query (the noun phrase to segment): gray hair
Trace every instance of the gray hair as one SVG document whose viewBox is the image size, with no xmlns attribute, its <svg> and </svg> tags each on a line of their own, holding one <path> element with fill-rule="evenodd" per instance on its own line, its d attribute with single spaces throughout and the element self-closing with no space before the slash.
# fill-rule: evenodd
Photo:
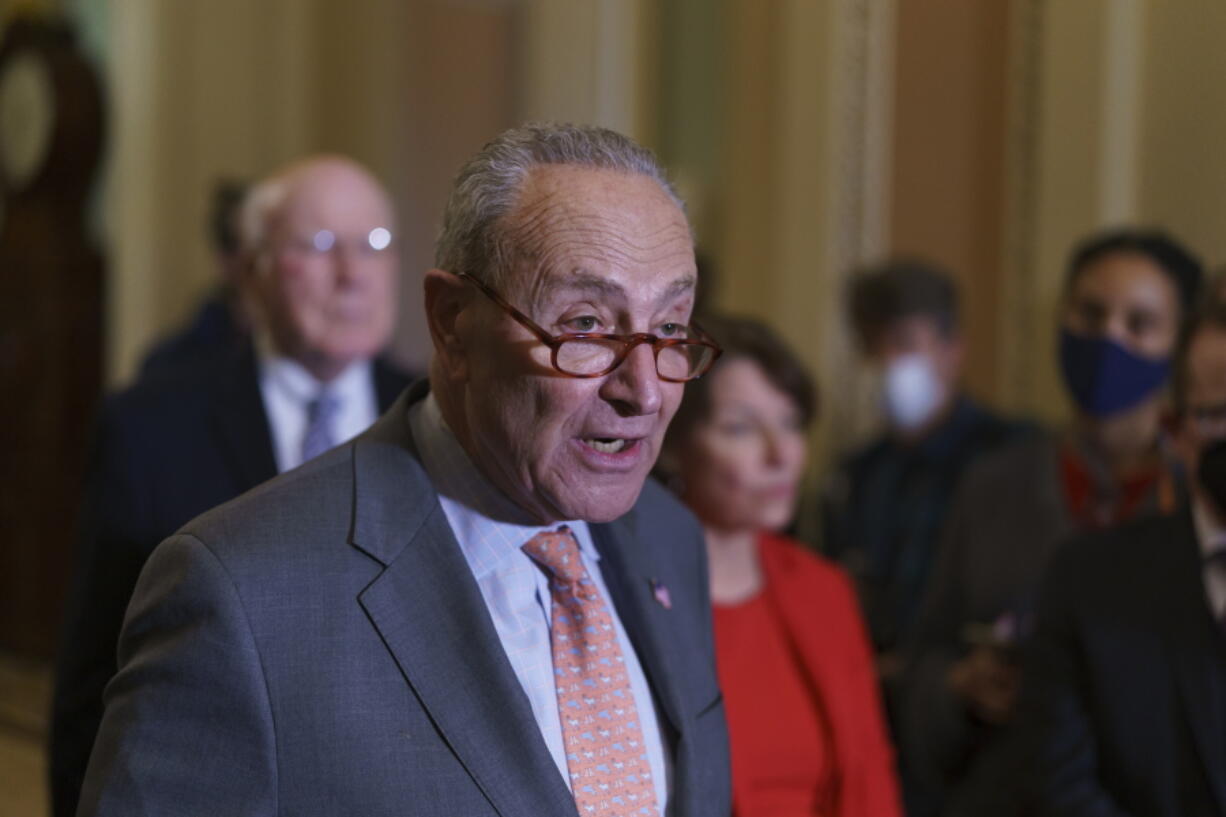
<svg viewBox="0 0 1226 817">
<path fill-rule="evenodd" d="M 497 283 L 514 253 L 501 220 L 516 204 L 523 181 L 532 170 L 543 165 L 570 165 L 640 174 L 655 180 L 684 213 L 684 204 L 654 154 L 622 134 L 597 126 L 537 122 L 528 123 L 501 133 L 463 166 L 455 181 L 444 212 L 442 228 L 436 243 L 435 266 L 451 272 L 465 272 L 489 284 Z"/>
<path fill-rule="evenodd" d="M 244 252 L 253 253 L 263 250 L 267 243 L 270 224 L 285 203 L 289 191 L 284 179 L 280 177 L 274 177 L 256 183 L 248 192 L 239 208 L 237 219 L 239 246 Z"/>
</svg>

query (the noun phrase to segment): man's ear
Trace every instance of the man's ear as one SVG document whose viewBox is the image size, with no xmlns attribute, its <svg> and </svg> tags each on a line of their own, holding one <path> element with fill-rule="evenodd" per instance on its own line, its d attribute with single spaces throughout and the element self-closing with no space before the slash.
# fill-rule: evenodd
<svg viewBox="0 0 1226 817">
<path fill-rule="evenodd" d="M 431 269 L 425 273 L 423 284 L 425 313 L 437 360 L 444 375 L 451 379 L 462 382 L 468 378 L 468 339 L 462 315 L 469 301 L 469 292 L 462 280 L 450 273 L 437 269 Z"/>
</svg>

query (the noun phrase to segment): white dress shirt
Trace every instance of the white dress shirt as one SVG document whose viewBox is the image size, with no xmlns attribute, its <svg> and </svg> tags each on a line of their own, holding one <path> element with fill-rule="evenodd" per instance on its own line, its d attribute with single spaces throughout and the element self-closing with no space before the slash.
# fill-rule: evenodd
<svg viewBox="0 0 1226 817">
<path fill-rule="evenodd" d="M 326 384 L 319 381 L 297 361 L 274 353 L 269 342 L 258 340 L 256 344 L 261 397 L 269 421 L 277 470 L 282 473 L 301 464 L 303 441 L 308 425 L 308 407 L 325 387 L 338 398 L 338 409 L 332 430 L 334 443 L 339 445 L 367 429 L 379 415 L 371 362 L 367 360 L 355 362 Z"/>
<path fill-rule="evenodd" d="M 1217 621 L 1223 621 L 1226 616 L 1226 560 L 1220 558 L 1209 560 L 1212 555 L 1221 550 L 1226 550 L 1226 528 L 1200 499 L 1195 499 L 1193 503 L 1194 522 L 1201 555 L 1204 562 L 1202 568 L 1207 598 L 1211 612 Z"/>
<path fill-rule="evenodd" d="M 479 587 L 501 643 L 530 704 L 547 747 L 568 787 L 570 782 L 555 688 L 550 635 L 551 597 L 546 572 L 520 548 L 537 533 L 556 530 L 560 524 L 568 524 L 579 543 L 584 565 L 608 604 L 625 662 L 659 802 L 667 816 L 672 769 L 653 696 L 637 656 L 614 608 L 599 567 L 600 558 L 586 521 L 572 521 L 541 526 L 524 519 L 524 513 L 482 476 L 446 424 L 433 394 L 410 410 L 410 425 L 423 465 L 439 495 L 441 506 Z"/>
</svg>

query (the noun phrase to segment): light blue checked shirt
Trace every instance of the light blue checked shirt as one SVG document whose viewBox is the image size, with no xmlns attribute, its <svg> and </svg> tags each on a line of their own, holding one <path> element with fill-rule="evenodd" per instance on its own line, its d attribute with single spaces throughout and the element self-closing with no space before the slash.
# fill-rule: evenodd
<svg viewBox="0 0 1226 817">
<path fill-rule="evenodd" d="M 546 572 L 521 550 L 522 545 L 539 532 L 557 529 L 559 523 L 544 527 L 502 521 L 524 515 L 478 471 L 446 424 L 433 394 L 410 409 L 410 425 L 423 465 L 439 495 L 441 506 L 479 587 L 509 661 L 526 694 L 546 744 L 564 780 L 570 785 L 554 683 L 550 635 L 551 599 Z M 672 769 L 653 696 L 629 639 L 610 601 L 609 605 L 626 665 L 653 776 L 658 804 L 669 804 Z M 599 568 L 600 559 L 586 521 L 567 521 L 579 543 L 585 567 L 607 601 L 610 597 Z M 662 813 L 669 816 L 673 810 L 666 805 Z"/>
</svg>

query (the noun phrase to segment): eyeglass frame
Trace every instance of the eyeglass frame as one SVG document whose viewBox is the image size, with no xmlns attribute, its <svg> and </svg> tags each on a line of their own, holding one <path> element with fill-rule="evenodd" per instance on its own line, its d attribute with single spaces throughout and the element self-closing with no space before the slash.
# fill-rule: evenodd
<svg viewBox="0 0 1226 817">
<path fill-rule="evenodd" d="M 694 320 L 686 328 L 698 334 L 699 338 L 664 338 L 648 333 L 617 334 L 607 333 L 567 333 L 552 335 L 507 301 L 496 291 L 472 275 L 465 272 L 455 272 L 456 277 L 471 284 L 519 323 L 531 332 L 551 350 L 551 365 L 559 374 L 576 379 L 592 379 L 605 376 L 617 369 L 637 346 L 647 343 L 651 344 L 657 377 L 664 382 L 685 383 L 699 378 L 708 373 L 724 351 Z M 581 374 L 565 371 L 557 363 L 558 351 L 564 343 L 577 340 L 618 341 L 622 346 L 620 353 L 616 354 L 611 365 L 597 373 Z M 713 350 L 713 356 L 700 371 L 686 378 L 677 378 L 666 376 L 659 370 L 659 354 L 662 349 L 680 345 L 704 346 Z"/>
<path fill-rule="evenodd" d="M 318 229 L 308 236 L 292 236 L 287 240 L 267 247 L 274 252 L 282 252 L 288 250 L 312 257 L 325 257 L 337 252 L 343 252 L 347 246 L 351 252 L 372 257 L 378 257 L 391 252 L 395 247 L 395 236 L 387 227 L 375 227 L 362 237 L 356 236 L 345 237 L 329 229 Z M 373 236 L 378 232 L 386 233 L 386 240 L 382 246 L 377 246 Z"/>
</svg>

